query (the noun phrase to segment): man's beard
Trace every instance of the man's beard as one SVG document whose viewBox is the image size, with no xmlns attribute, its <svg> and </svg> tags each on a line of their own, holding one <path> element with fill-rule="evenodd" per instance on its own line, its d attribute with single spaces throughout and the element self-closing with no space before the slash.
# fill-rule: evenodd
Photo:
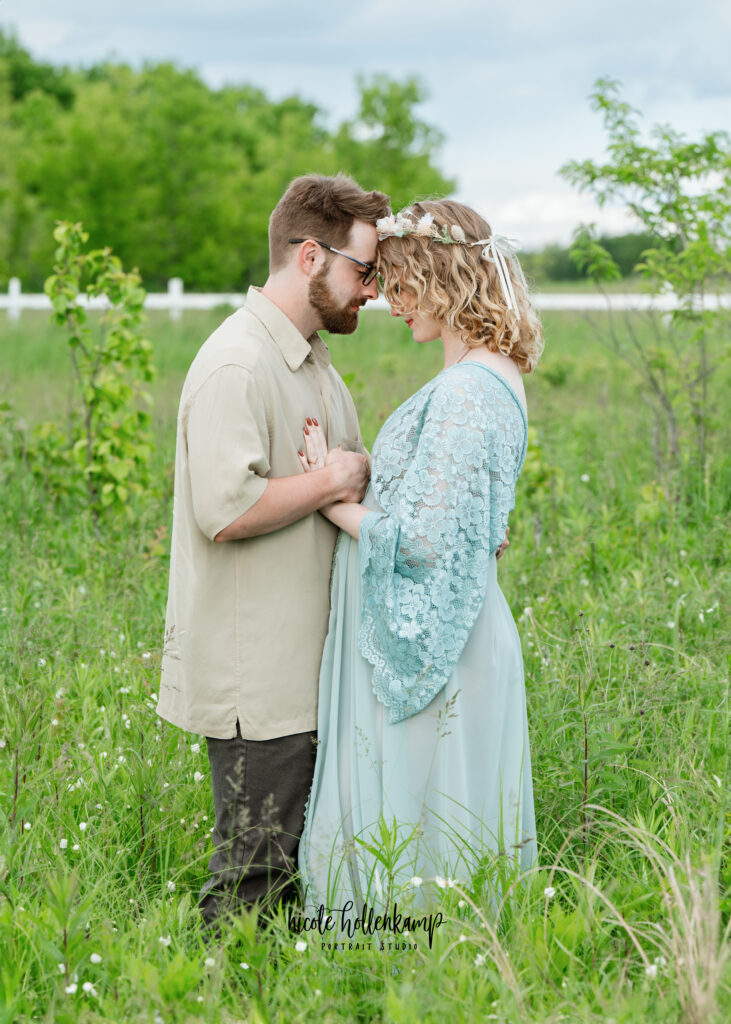
<svg viewBox="0 0 731 1024">
<path fill-rule="evenodd" d="M 322 267 L 320 271 L 311 278 L 308 291 L 309 302 L 319 314 L 322 321 L 322 326 L 327 332 L 335 334 L 349 334 L 354 332 L 358 325 L 358 312 L 350 308 L 360 300 L 352 299 L 345 307 L 338 307 L 327 282 L 326 267 Z"/>
</svg>

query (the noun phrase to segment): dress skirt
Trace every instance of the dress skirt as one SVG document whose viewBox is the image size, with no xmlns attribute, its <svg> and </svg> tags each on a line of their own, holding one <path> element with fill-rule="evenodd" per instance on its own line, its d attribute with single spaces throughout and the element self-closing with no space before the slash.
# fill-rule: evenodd
<svg viewBox="0 0 731 1024">
<path fill-rule="evenodd" d="M 454 880 L 477 895 L 492 887 L 497 896 L 506 868 L 528 869 L 536 857 L 534 809 L 522 654 L 516 625 L 497 581 L 497 559 L 491 554 L 483 604 L 456 667 L 442 691 L 420 712 L 394 725 L 372 691 L 372 667 L 358 651 L 361 616 L 361 579 L 357 541 L 341 532 L 334 557 L 329 627 L 320 671 L 316 767 L 299 850 L 299 863 L 307 908 L 340 909 L 351 899 L 355 908 L 386 905 L 406 897 L 427 898 L 430 884 L 442 887 Z M 364 504 L 377 509 L 369 488 Z"/>
</svg>

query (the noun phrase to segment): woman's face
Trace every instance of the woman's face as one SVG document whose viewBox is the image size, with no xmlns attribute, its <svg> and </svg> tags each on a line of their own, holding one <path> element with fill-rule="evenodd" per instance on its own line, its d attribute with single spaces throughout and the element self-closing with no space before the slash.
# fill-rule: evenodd
<svg viewBox="0 0 731 1024">
<path fill-rule="evenodd" d="M 415 342 L 419 344 L 435 340 L 441 336 L 441 325 L 438 321 L 418 312 L 416 308 L 417 296 L 412 292 L 404 288 L 397 281 L 392 289 L 397 292 L 399 305 L 391 308 L 391 315 L 402 318 L 411 331 Z"/>
</svg>

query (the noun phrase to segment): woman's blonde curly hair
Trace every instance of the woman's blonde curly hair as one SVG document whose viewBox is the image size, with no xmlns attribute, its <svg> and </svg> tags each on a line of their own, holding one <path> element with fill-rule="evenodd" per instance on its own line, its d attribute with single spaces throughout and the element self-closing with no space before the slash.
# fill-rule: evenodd
<svg viewBox="0 0 731 1024">
<path fill-rule="evenodd" d="M 380 241 L 377 250 L 377 265 L 384 282 L 383 292 L 390 305 L 399 312 L 404 291 L 415 295 L 418 312 L 448 326 L 463 337 L 468 347 L 475 348 L 485 344 L 490 351 L 503 353 L 513 359 L 523 373 L 530 373 L 537 364 L 543 349 L 543 336 L 540 322 L 529 300 L 521 275 L 515 272 L 512 259 L 506 260 L 520 314 L 508 309 L 496 265 L 482 257 L 482 247 L 459 244 L 445 244 L 417 234 L 408 234 L 401 237 L 388 237 Z M 463 231 L 467 242 L 490 238 L 492 231 L 488 223 L 469 207 L 452 200 L 414 202 L 406 211 L 415 222 L 428 213 L 432 215 L 437 228 L 459 226 Z"/>
</svg>

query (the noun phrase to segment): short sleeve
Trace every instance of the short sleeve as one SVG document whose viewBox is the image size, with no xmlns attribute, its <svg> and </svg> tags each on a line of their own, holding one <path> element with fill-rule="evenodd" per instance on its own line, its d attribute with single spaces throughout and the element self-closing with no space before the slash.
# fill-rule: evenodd
<svg viewBox="0 0 731 1024">
<path fill-rule="evenodd" d="M 398 480 L 384 489 L 383 513 L 371 512 L 361 522 L 359 540 L 362 593 L 361 652 L 372 665 L 375 696 L 390 710 L 390 720 L 395 723 L 423 709 L 444 686 L 458 661 L 481 607 L 487 582 L 488 561 L 502 539 L 513 497 L 519 458 L 505 459 L 501 408 L 491 401 L 491 391 L 478 380 L 464 377 L 433 391 L 406 460 L 398 434 L 374 451 L 375 463 L 388 468 L 384 475 Z M 522 431 L 510 446 L 516 454 L 523 444 Z"/>
<path fill-rule="evenodd" d="M 194 514 L 198 527 L 212 541 L 217 534 L 256 503 L 266 488 L 269 469 L 269 435 L 265 405 L 259 387 L 249 371 L 237 365 L 225 365 L 211 374 L 195 394 L 188 412 L 187 433 L 187 456 Z"/>
</svg>

